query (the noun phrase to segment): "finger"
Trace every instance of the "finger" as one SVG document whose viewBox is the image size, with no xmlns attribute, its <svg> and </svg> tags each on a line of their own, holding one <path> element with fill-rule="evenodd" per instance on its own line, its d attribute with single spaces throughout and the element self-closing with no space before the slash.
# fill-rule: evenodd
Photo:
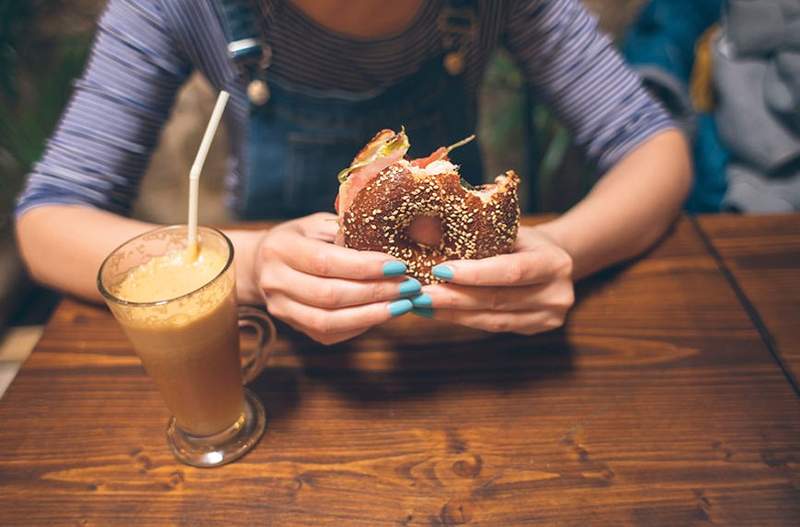
<svg viewBox="0 0 800 527">
<path fill-rule="evenodd" d="M 511 286 L 541 283 L 551 280 L 555 276 L 567 275 L 571 270 L 571 259 L 562 251 L 554 250 L 548 247 L 543 247 L 539 250 L 527 251 L 491 257 L 478 260 L 463 260 L 449 261 L 436 266 L 432 270 L 433 275 L 447 282 L 465 285 L 480 286 Z"/>
<path fill-rule="evenodd" d="M 449 284 L 437 284 L 426 286 L 422 289 L 422 294 L 413 299 L 414 307 L 419 308 L 495 311 L 530 311 L 550 308 L 567 310 L 573 303 L 574 298 L 572 283 L 563 279 L 545 284 L 530 285 L 513 287 L 478 287 Z"/>
<path fill-rule="evenodd" d="M 403 279 L 395 278 L 376 280 L 350 280 L 334 278 L 325 278 L 302 273 L 286 265 L 276 265 L 265 269 L 261 278 L 260 285 L 265 291 L 281 293 L 303 304 L 330 309 L 390 301 L 419 294 L 421 288 L 420 282 L 412 278 Z"/>
<path fill-rule="evenodd" d="M 406 299 L 389 302 L 384 302 L 338 309 L 327 309 L 303 304 L 283 295 L 267 295 L 267 307 L 271 314 L 294 325 L 300 326 L 318 335 L 334 335 L 365 330 L 411 311 L 412 307 L 411 301 Z"/>
<path fill-rule="evenodd" d="M 446 309 L 447 310 L 434 310 L 428 313 L 434 319 L 447 321 L 464 326 L 490 332 L 511 332 L 531 335 L 555 329 L 563 325 L 564 321 L 563 315 L 546 311 L 520 312 L 463 311 Z"/>
<path fill-rule="evenodd" d="M 311 238 L 329 242 L 333 242 L 339 229 L 338 220 L 336 215 L 329 213 L 317 213 L 300 222 L 300 229 L 302 233 Z"/>
<path fill-rule="evenodd" d="M 280 319 L 285 323 L 293 328 L 297 331 L 305 334 L 317 342 L 324 345 L 330 345 L 352 339 L 367 331 L 370 328 L 365 328 L 353 331 L 340 333 L 336 333 L 324 335 L 316 332 L 310 328 L 298 323 L 284 319 Z M 281 318 L 272 313 L 271 312 L 276 318 Z"/>
<path fill-rule="evenodd" d="M 360 330 L 349 332 L 333 334 L 321 334 L 317 333 L 312 330 L 304 331 L 308 336 L 317 342 L 324 345 L 332 345 L 352 339 L 364 333 L 370 329 L 368 327 Z"/>
<path fill-rule="evenodd" d="M 262 248 L 266 253 L 263 257 L 269 261 L 275 253 L 283 261 L 297 271 L 323 277 L 359 280 L 372 280 L 403 275 L 406 270 L 406 264 L 383 253 L 354 250 L 311 238 L 287 230 L 276 233 Z"/>
</svg>

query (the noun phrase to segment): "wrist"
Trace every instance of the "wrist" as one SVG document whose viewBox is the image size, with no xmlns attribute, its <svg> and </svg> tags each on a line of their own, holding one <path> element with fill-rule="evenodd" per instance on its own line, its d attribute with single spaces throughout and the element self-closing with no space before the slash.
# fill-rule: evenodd
<svg viewBox="0 0 800 527">
<path fill-rule="evenodd" d="M 532 232 L 545 237 L 547 240 L 561 248 L 572 256 L 574 255 L 568 246 L 567 239 L 562 227 L 558 222 L 558 220 L 554 220 L 543 223 L 531 227 Z"/>
<path fill-rule="evenodd" d="M 259 271 L 260 267 L 258 264 L 260 247 L 267 233 L 264 229 L 257 231 L 234 231 L 226 232 L 234 246 L 234 261 L 236 276 L 237 297 L 239 304 L 261 304 L 263 300 L 259 286 Z"/>
<path fill-rule="evenodd" d="M 574 245 L 574 241 L 570 238 L 569 233 L 559 218 L 548 222 L 536 225 L 531 228 L 532 232 L 539 236 L 544 238 L 549 242 L 559 248 L 567 254 L 571 260 L 572 278 L 574 280 L 581 278 L 579 263 L 576 261 L 580 252 Z"/>
</svg>

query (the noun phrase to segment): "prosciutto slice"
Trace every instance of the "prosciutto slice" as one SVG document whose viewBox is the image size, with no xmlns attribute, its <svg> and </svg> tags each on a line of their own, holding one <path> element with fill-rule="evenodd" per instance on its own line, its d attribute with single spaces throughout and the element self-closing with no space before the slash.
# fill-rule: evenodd
<svg viewBox="0 0 800 527">
<path fill-rule="evenodd" d="M 339 173 L 340 186 L 335 205 L 340 222 L 345 212 L 349 209 L 360 190 L 366 186 L 385 168 L 404 158 L 410 146 L 404 130 L 397 133 L 391 130 L 382 130 L 358 153 L 349 167 Z"/>
<path fill-rule="evenodd" d="M 359 191 L 369 184 L 385 168 L 405 158 L 410 145 L 404 129 L 398 133 L 385 129 L 379 132 L 356 156 L 349 167 L 339 173 L 340 189 L 336 199 L 335 206 L 340 222 L 346 212 L 351 206 Z M 413 167 L 424 169 L 436 161 L 449 161 L 448 155 L 450 151 L 472 141 L 476 137 L 472 135 L 448 147 L 440 147 L 428 156 L 408 161 Z"/>
</svg>

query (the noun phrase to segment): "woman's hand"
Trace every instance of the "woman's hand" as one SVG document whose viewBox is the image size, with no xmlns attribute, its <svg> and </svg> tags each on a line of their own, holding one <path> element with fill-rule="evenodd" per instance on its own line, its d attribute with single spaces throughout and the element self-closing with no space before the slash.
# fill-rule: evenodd
<svg viewBox="0 0 800 527">
<path fill-rule="evenodd" d="M 331 344 L 352 338 L 392 318 L 411 311 L 412 305 L 408 297 L 418 294 L 421 287 L 417 280 L 403 278 L 407 266 L 386 254 L 357 251 L 332 244 L 338 227 L 335 215 L 320 213 L 285 223 L 265 233 L 261 239 L 255 257 L 254 273 L 269 313 L 324 344 Z"/>
<path fill-rule="evenodd" d="M 463 260 L 446 262 L 434 268 L 434 275 L 448 283 L 424 286 L 423 294 L 413 299 L 416 313 L 491 332 L 513 332 L 530 335 L 562 326 L 567 312 L 574 302 L 571 256 L 549 237 L 534 227 L 521 227 L 514 253 L 478 260 Z"/>
</svg>

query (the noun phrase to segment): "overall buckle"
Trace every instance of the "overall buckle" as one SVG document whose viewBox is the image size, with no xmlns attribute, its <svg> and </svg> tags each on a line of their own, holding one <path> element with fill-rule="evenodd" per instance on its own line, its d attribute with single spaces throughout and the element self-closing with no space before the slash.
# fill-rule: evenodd
<svg viewBox="0 0 800 527">
<path fill-rule="evenodd" d="M 437 26 L 442 38 L 442 44 L 446 51 L 443 63 L 446 70 L 449 74 L 454 76 L 462 74 L 467 63 L 465 59 L 467 47 L 477 33 L 478 27 L 478 19 L 472 7 L 463 7 L 443 6 L 437 18 Z"/>
</svg>

